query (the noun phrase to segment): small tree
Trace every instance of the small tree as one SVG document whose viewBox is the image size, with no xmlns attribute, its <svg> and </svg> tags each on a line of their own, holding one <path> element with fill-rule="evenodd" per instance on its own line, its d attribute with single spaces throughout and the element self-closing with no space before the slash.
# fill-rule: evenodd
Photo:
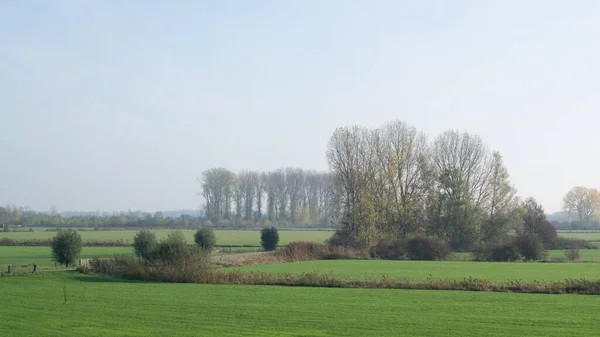
<svg viewBox="0 0 600 337">
<path fill-rule="evenodd" d="M 538 235 L 541 240 L 546 247 L 551 247 L 558 237 L 556 229 L 550 222 L 546 221 L 545 220 L 538 228 Z"/>
<path fill-rule="evenodd" d="M 536 235 L 528 233 L 523 233 L 515 238 L 514 245 L 518 247 L 519 251 L 526 260 L 540 260 L 546 257 L 547 252 L 540 238 Z"/>
<path fill-rule="evenodd" d="M 414 237 L 407 240 L 404 245 L 406 256 L 411 260 L 443 260 L 450 256 L 452 251 L 450 245 L 443 240 L 436 237 L 427 237 L 417 236 L 419 237 Z"/>
<path fill-rule="evenodd" d="M 261 245 L 264 249 L 266 251 L 271 251 L 275 250 L 279 241 L 279 237 L 277 229 L 274 227 L 270 227 L 272 228 L 265 228 L 261 230 Z"/>
<path fill-rule="evenodd" d="M 197 231 L 194 236 L 194 240 L 196 244 L 200 247 L 206 252 L 210 252 L 216 244 L 216 238 L 213 230 L 209 228 L 202 228 Z"/>
<path fill-rule="evenodd" d="M 523 218 L 523 232 L 537 235 L 538 233 L 539 227 L 543 225 L 547 220 L 542 206 L 536 202 L 535 198 L 527 198 L 523 204 L 524 213 Z"/>
<path fill-rule="evenodd" d="M 185 239 L 185 237 L 181 231 L 173 231 L 164 239 L 158 244 L 155 253 L 157 258 L 164 261 L 177 260 L 187 255 L 190 250 L 188 245 Z"/>
<path fill-rule="evenodd" d="M 157 242 L 155 234 L 149 230 L 141 230 L 135 235 L 133 244 L 135 255 L 141 258 L 145 259 L 149 259 L 156 248 Z"/>
<path fill-rule="evenodd" d="M 59 230 L 58 232 L 51 242 L 51 247 L 53 259 L 58 263 L 63 264 L 67 267 L 75 263 L 76 259 L 80 256 L 82 248 L 82 240 L 80 235 L 74 229 L 70 229 L 66 230 Z"/>
</svg>

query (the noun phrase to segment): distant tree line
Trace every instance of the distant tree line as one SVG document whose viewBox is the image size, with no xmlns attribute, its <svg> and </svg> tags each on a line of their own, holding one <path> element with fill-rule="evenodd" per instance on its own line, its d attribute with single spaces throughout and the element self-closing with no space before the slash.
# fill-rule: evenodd
<svg viewBox="0 0 600 337">
<path fill-rule="evenodd" d="M 64 216 L 55 211 L 48 213 L 37 212 L 27 208 L 8 205 L 4 207 L 0 206 L 0 230 L 9 230 L 19 226 L 24 227 L 135 227 L 198 227 L 203 225 L 204 218 L 187 214 L 183 214 L 177 217 L 170 217 L 166 216 L 161 212 L 150 213 L 132 212 L 121 212 L 109 215 L 86 215 Z"/>
<path fill-rule="evenodd" d="M 235 173 L 225 168 L 214 168 L 204 172 L 199 180 L 202 190 L 201 194 L 205 200 L 204 211 L 206 218 L 215 226 L 228 226 L 242 227 L 253 225 L 264 225 L 271 224 L 281 226 L 301 227 L 306 226 L 327 226 L 331 224 L 337 211 L 338 204 L 334 199 L 336 195 L 334 182 L 332 173 L 309 171 L 298 168 L 288 168 L 267 172 L 245 171 Z"/>
</svg>

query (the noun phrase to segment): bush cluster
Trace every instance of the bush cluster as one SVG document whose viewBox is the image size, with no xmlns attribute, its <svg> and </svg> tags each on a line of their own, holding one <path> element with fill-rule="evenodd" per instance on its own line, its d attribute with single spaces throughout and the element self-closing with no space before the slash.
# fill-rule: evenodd
<svg viewBox="0 0 600 337">
<path fill-rule="evenodd" d="M 182 232 L 178 231 L 173 231 L 164 239 L 158 242 L 154 233 L 148 230 L 141 230 L 134 236 L 134 251 L 136 256 L 147 262 L 155 262 L 159 261 L 166 262 L 172 262 L 198 255 L 205 255 L 205 250 L 201 247 L 194 245 L 188 245 Z"/>
<path fill-rule="evenodd" d="M 451 246 L 445 241 L 437 237 L 431 236 L 415 236 L 400 241 L 392 242 L 382 242 L 373 247 L 370 252 L 373 257 L 387 259 L 429 260 L 444 260 L 450 258 L 452 254 Z"/>
<path fill-rule="evenodd" d="M 558 237 L 547 249 L 596 249 L 597 247 L 593 244 L 587 241 L 582 239 L 578 239 L 562 238 Z"/>
<path fill-rule="evenodd" d="M 511 239 L 507 243 L 476 247 L 472 253 L 474 260 L 478 261 L 501 262 L 508 262 L 522 260 L 540 260 L 546 258 L 547 252 L 541 239 L 535 235 L 527 233 L 523 233 Z"/>
<path fill-rule="evenodd" d="M 327 241 L 327 243 L 336 246 L 340 246 L 352 248 L 357 249 L 365 249 L 366 247 L 365 245 L 357 241 L 353 235 L 349 231 L 342 229 L 336 230 L 334 234 Z"/>
</svg>

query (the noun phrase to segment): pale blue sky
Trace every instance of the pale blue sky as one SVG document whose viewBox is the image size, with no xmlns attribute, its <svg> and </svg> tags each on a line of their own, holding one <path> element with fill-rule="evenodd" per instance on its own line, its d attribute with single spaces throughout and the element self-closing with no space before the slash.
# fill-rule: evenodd
<svg viewBox="0 0 600 337">
<path fill-rule="evenodd" d="M 287 166 L 326 170 L 326 145 L 335 127 L 356 124 L 374 127 L 398 118 L 426 132 L 431 137 L 449 128 L 477 133 L 494 149 L 502 152 L 513 182 L 522 197 L 534 196 L 550 211 L 560 210 L 562 197 L 574 184 L 600 188 L 600 139 L 598 135 L 600 96 L 600 1 L 353 1 L 349 0 L 195 1 L 56 1 L 0 0 L 0 204 L 26 205 L 44 211 L 55 205 L 62 210 L 125 210 L 129 208 L 147 210 L 194 208 L 199 205 L 197 176 L 210 167 L 223 166 L 236 171 L 243 169 L 266 170 Z"/>
</svg>

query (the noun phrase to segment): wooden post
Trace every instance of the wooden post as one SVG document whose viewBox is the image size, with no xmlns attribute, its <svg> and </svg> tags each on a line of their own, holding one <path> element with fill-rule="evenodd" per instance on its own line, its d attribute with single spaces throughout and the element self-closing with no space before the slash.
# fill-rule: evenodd
<svg viewBox="0 0 600 337">
<path fill-rule="evenodd" d="M 8 265 L 8 273 L 11 273 L 12 266 L 10 265 Z"/>
<path fill-rule="evenodd" d="M 37 272 L 38 267 L 37 264 L 33 264 L 33 271 L 34 273 Z"/>
</svg>

